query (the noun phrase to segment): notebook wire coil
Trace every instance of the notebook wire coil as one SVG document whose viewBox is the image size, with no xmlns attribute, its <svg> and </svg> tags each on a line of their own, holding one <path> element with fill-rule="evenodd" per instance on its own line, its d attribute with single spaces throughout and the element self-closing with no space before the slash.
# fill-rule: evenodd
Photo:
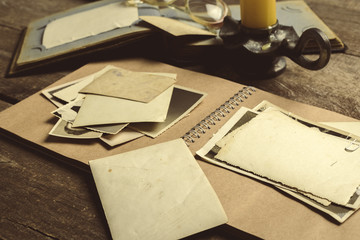
<svg viewBox="0 0 360 240">
<path fill-rule="evenodd" d="M 248 86 L 242 89 L 236 93 L 228 100 L 219 107 L 214 111 L 202 120 L 186 133 L 182 138 L 188 146 L 196 141 L 196 139 L 201 138 L 201 135 L 206 133 L 206 131 L 210 129 L 224 118 L 229 113 L 237 107 L 256 91 L 254 87 Z"/>
</svg>

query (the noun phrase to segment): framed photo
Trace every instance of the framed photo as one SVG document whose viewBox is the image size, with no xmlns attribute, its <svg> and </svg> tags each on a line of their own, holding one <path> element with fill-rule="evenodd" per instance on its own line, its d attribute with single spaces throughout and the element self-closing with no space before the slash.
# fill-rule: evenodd
<svg viewBox="0 0 360 240">
<path fill-rule="evenodd" d="M 148 5 L 138 6 L 127 6 L 124 0 L 105 0 L 83 5 L 63 12 L 54 14 L 32 22 L 24 29 L 20 40 L 8 70 L 7 75 L 9 76 L 47 64 L 67 59 L 72 57 L 116 47 L 145 38 L 153 32 L 152 29 L 141 23 L 138 16 L 145 15 L 160 15 L 159 11 L 157 7 Z"/>
</svg>

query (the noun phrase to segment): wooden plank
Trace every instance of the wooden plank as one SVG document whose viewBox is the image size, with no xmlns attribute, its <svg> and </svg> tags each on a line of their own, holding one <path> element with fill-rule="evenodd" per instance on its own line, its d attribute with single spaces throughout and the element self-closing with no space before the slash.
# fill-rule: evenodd
<svg viewBox="0 0 360 240">
<path fill-rule="evenodd" d="M 0 25 L 10 26 L 12 28 L 19 30 L 27 26 L 29 22 L 46 16 L 52 14 L 62 11 L 66 10 L 73 7 L 92 2 L 91 0 L 73 0 L 51 1 L 41 0 L 37 1 L 33 1 L 19 0 L 15 1 L 9 0 L 2 0 L 0 10 Z"/>
<path fill-rule="evenodd" d="M 254 80 L 245 77 L 237 73 L 226 59 L 222 59 L 223 65 L 216 62 L 209 66 L 198 66 L 195 70 L 207 73 L 247 85 L 250 85 L 286 98 L 316 106 L 336 112 L 355 118 L 360 119 L 360 99 L 358 94 L 359 84 L 360 58 L 356 56 L 340 53 L 332 54 L 329 64 L 323 69 L 316 71 L 307 70 L 299 66 L 286 57 L 287 68 L 283 74 L 274 78 Z"/>
<path fill-rule="evenodd" d="M 329 63 L 324 69 L 317 71 L 313 71 L 307 70 L 295 64 L 291 60 L 287 59 L 287 68 L 284 74 L 276 78 L 252 82 L 256 86 L 266 91 L 297 101 L 320 107 L 355 118 L 360 119 L 360 100 L 358 91 L 359 85 L 360 58 L 355 56 L 343 54 L 333 54 Z"/>
<path fill-rule="evenodd" d="M 0 112 L 6 109 L 7 108 L 8 108 L 13 105 L 9 103 L 4 101 L 0 100 Z"/>
<path fill-rule="evenodd" d="M 55 161 L 49 160 L 44 156 L 36 153 L 26 148 L 19 148 L 19 144 L 9 141 L 1 136 L 0 141 L 0 171 L 2 178 L 0 185 L 1 193 L 0 210 L 2 213 L 2 221 L 0 235 L 1 239 L 34 239 L 47 239 L 51 238 L 58 239 L 104 239 L 109 238 L 109 234 L 106 223 L 93 181 L 91 175 Z"/>
<path fill-rule="evenodd" d="M 359 15 L 360 9 L 360 2 L 355 0 L 349 1 L 328 0 L 330 1 L 305 0 L 308 4 L 313 10 L 339 37 L 346 44 L 348 48 L 347 53 L 353 55 L 360 56 L 360 50 L 358 46 L 358 41 L 360 34 L 360 19 Z"/>
</svg>

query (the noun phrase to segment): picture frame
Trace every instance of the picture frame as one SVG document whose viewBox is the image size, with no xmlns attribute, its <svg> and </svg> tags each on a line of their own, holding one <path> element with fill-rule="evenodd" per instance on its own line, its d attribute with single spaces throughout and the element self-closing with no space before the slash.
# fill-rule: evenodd
<svg viewBox="0 0 360 240">
<path fill-rule="evenodd" d="M 125 0 L 104 0 L 86 4 L 33 21 L 23 30 L 15 52 L 7 72 L 7 76 L 13 76 L 26 71 L 45 65 L 74 57 L 118 47 L 143 39 L 151 35 L 154 31 L 150 27 L 138 20 L 129 26 L 117 28 L 96 35 L 90 36 L 50 48 L 46 48 L 42 43 L 45 30 L 49 23 L 54 21 L 74 14 L 81 13 L 115 3 L 125 4 Z M 160 15 L 158 8 L 154 6 L 147 5 L 142 7 L 138 7 L 138 15 Z"/>
</svg>

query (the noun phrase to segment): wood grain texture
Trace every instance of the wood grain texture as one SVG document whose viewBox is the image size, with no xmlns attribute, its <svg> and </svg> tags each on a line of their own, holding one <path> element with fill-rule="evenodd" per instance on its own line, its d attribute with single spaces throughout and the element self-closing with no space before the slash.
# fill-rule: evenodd
<svg viewBox="0 0 360 240">
<path fill-rule="evenodd" d="M 79 170 L 38 153 L 11 140 L 0 137 L 0 214 L 0 239 L 107 239 L 111 238 L 97 192 L 90 173 Z M 345 53 L 333 54 L 327 67 L 319 71 L 306 70 L 287 59 L 287 71 L 276 78 L 254 81 L 238 74 L 225 62 L 217 61 L 212 64 L 185 66 L 189 69 L 223 77 L 234 81 L 253 86 L 284 97 L 324 108 L 360 119 L 359 77 L 360 69 L 360 50 L 359 46 L 360 28 L 360 0 L 305 0 L 315 13 L 344 41 L 348 48 Z M 73 63 L 61 64 L 21 76 L 10 78 L 4 76 L 18 42 L 22 30 L 31 21 L 86 3 L 94 2 L 90 0 L 68 0 L 54 1 L 48 0 L 26 1 L 1 0 L 0 8 L 0 111 L 5 109 L 38 91 L 79 67 L 81 63 Z M 231 233 L 220 227 L 193 236 L 188 239 L 250 239 L 245 233 L 236 232 L 236 238 Z M 121 50 L 115 53 L 119 57 L 126 57 L 129 53 Z M 83 64 L 91 59 L 83 59 Z M 227 2 L 237 2 L 237 0 L 228 0 Z M 105 54 L 100 58 L 107 58 Z"/>
<path fill-rule="evenodd" d="M 9 103 L 4 101 L 0 100 L 0 112 L 11 106 L 13 105 Z"/>
<path fill-rule="evenodd" d="M 360 50 L 358 44 L 360 37 L 360 1 L 340 1 L 334 0 L 324 1 L 308 0 L 307 3 L 320 18 L 341 38 L 348 48 L 346 53 L 352 55 L 360 56 Z"/>
<path fill-rule="evenodd" d="M 45 1 L 35 1 L 31 2 L 24 0 L 13 1 L 9 0 L 2 0 L 0 4 L 0 24 L 8 26 L 15 29 L 21 30 L 22 28 L 27 26 L 30 22 L 49 15 L 75 7 L 88 3 L 94 2 L 90 0 L 77 0 Z"/>
<path fill-rule="evenodd" d="M 235 76 L 230 70 L 230 76 L 223 75 L 223 77 L 227 77 L 235 81 L 254 86 L 266 91 L 297 101 L 324 108 L 336 112 L 355 118 L 360 119 L 360 109 L 359 84 L 360 58 L 352 55 L 344 54 L 333 54 L 329 63 L 324 69 L 317 71 L 306 70 L 291 61 L 287 58 L 287 69 L 283 74 L 275 78 L 260 80 L 247 80 L 240 76 Z"/>
<path fill-rule="evenodd" d="M 0 138 L 0 169 L 2 180 L 0 183 L 1 195 L 0 208 L 2 212 L 0 238 L 5 239 L 105 239 L 109 238 L 109 233 L 102 210 L 91 175 L 82 171 L 61 164 L 55 161 L 49 161 L 46 157 L 37 154 L 26 148 L 19 149 L 18 144 L 2 138 Z"/>
</svg>

